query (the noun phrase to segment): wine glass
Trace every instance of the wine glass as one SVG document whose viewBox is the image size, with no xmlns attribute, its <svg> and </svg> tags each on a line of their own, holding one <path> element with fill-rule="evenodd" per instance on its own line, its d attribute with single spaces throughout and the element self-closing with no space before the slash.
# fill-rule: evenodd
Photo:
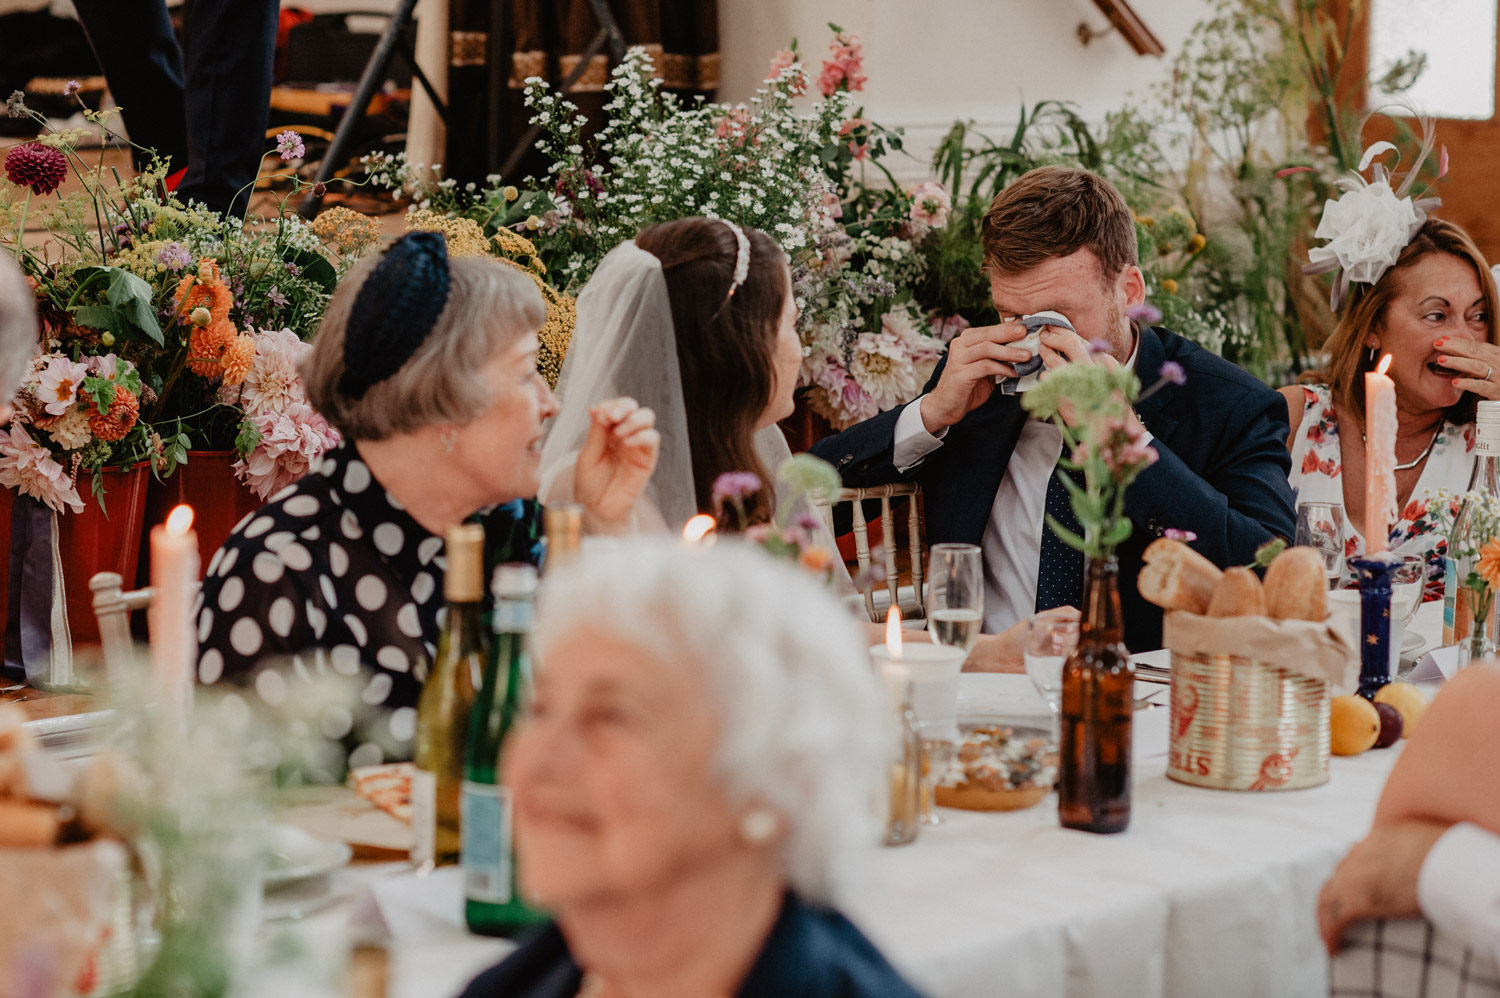
<svg viewBox="0 0 1500 998">
<path fill-rule="evenodd" d="M 1392 573 L 1392 616 L 1404 625 L 1410 623 L 1422 601 L 1427 575 L 1427 564 L 1425 555 L 1417 553 L 1397 554 L 1401 562 Z"/>
<path fill-rule="evenodd" d="M 1308 546 L 1317 549 L 1323 558 L 1325 576 L 1330 587 L 1335 586 L 1342 572 L 1344 563 L 1344 547 L 1346 534 L 1344 511 L 1341 503 L 1314 501 L 1299 503 L 1293 543 L 1297 546 Z"/>
<path fill-rule="evenodd" d="M 978 545 L 959 543 L 940 543 L 930 548 L 928 606 L 929 631 L 935 643 L 962 649 L 967 653 L 977 641 L 982 625 L 983 597 L 983 574 L 980 549 Z"/>
<path fill-rule="evenodd" d="M 1081 622 L 1076 618 L 1062 618 L 1039 615 L 1028 619 L 1024 652 L 1025 670 L 1037 691 L 1045 701 L 1054 720 L 1059 714 L 1063 666 L 1078 644 Z"/>
</svg>

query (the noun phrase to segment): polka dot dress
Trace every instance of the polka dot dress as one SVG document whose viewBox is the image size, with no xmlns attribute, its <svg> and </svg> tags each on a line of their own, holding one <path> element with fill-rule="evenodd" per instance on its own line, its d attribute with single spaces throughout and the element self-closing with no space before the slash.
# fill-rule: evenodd
<svg viewBox="0 0 1500 998">
<path fill-rule="evenodd" d="M 375 479 L 352 445 L 346 444 L 327 453 L 320 466 L 241 522 L 209 563 L 198 608 L 199 681 L 247 680 L 261 661 L 276 658 L 289 661 L 291 672 L 304 677 L 320 672 L 367 677 L 361 699 L 372 706 L 411 707 L 418 701 L 424 664 L 432 659 L 444 609 L 442 590 L 446 565 L 443 540 L 419 525 Z M 507 560 L 540 561 L 539 510 L 535 503 L 517 501 L 485 513 L 487 565 Z"/>
</svg>

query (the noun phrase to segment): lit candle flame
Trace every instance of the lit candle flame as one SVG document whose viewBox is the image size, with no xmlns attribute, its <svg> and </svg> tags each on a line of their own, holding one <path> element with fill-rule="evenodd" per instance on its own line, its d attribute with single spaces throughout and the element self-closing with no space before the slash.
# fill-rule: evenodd
<svg viewBox="0 0 1500 998">
<path fill-rule="evenodd" d="M 173 508 L 166 520 L 165 525 L 166 532 L 170 535 L 176 537 L 183 537 L 191 528 L 194 516 L 194 512 L 191 506 L 183 504 Z"/>
<path fill-rule="evenodd" d="M 902 654 L 902 639 L 901 618 L 899 607 L 893 605 L 888 614 L 886 628 L 886 644 L 889 655 L 894 659 L 900 659 Z"/>
<path fill-rule="evenodd" d="M 1385 375 L 1392 362 L 1392 355 L 1387 353 L 1381 359 L 1376 368 L 1376 372 L 1382 375 Z"/>
<path fill-rule="evenodd" d="M 683 539 L 689 543 L 701 543 L 712 538 L 716 531 L 716 522 L 714 517 L 704 514 L 699 514 L 688 520 L 682 532 Z"/>
</svg>

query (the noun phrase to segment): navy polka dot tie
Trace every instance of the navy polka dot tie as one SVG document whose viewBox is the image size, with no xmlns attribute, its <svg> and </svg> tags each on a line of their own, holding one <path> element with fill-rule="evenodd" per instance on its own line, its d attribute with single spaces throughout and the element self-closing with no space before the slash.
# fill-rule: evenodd
<svg viewBox="0 0 1500 998">
<path fill-rule="evenodd" d="M 1040 611 L 1062 606 L 1080 606 L 1083 593 L 1084 554 L 1064 543 L 1044 521 L 1039 558 L 1036 610 Z M 1082 527 L 1073 511 L 1068 491 L 1059 476 L 1063 471 L 1056 465 L 1048 481 L 1044 511 L 1074 533 L 1082 535 Z"/>
</svg>

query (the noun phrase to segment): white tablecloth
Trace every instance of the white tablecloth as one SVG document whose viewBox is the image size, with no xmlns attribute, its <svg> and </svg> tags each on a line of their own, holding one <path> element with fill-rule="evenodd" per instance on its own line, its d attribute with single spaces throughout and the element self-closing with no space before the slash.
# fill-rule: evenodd
<svg viewBox="0 0 1500 998">
<path fill-rule="evenodd" d="M 1126 833 L 1108 836 L 1063 830 L 1057 823 L 1055 796 L 1028 811 L 988 814 L 943 810 L 946 825 L 925 832 L 913 846 L 882 850 L 844 909 L 911 979 L 934 996 L 1110 996 L 1200 998 L 1326 996 L 1327 961 L 1316 932 L 1314 904 L 1318 890 L 1344 852 L 1368 830 L 1377 796 L 1399 748 L 1333 760 L 1330 783 L 1315 789 L 1267 793 L 1233 793 L 1184 786 L 1165 778 L 1168 710 L 1161 708 L 1136 712 L 1132 820 Z M 960 703 L 995 710 L 1018 705 L 1033 695 L 1024 676 L 965 676 Z M 1138 684 L 1138 693 L 1164 690 L 1155 700 L 1166 702 L 1164 688 Z"/>
<path fill-rule="evenodd" d="M 936 998 L 1063 998 L 1236 998 L 1322 998 L 1328 994 L 1328 962 L 1316 932 L 1314 899 L 1339 858 L 1367 831 L 1380 790 L 1400 747 L 1332 760 L 1330 783 L 1292 792 L 1238 793 L 1193 788 L 1166 780 L 1168 688 L 1138 682 L 1137 693 L 1163 706 L 1136 712 L 1132 822 L 1126 833 L 1108 836 L 1063 830 L 1057 823 L 1055 795 L 1020 813 L 979 813 L 942 809 L 945 825 L 924 831 L 913 845 L 874 850 L 849 892 L 843 909 L 914 983 Z M 455 899 L 452 918 L 407 918 L 391 946 L 391 996 L 431 998 L 455 994 L 473 975 L 506 953 L 509 943 L 465 934 Z M 368 925 L 371 906 L 355 917 L 352 897 L 379 880 L 389 908 L 399 909 L 411 889 L 457 893 L 439 882 L 421 885 L 398 864 L 340 870 L 331 888 L 346 899 L 303 920 L 267 924 L 266 938 L 298 939 L 304 951 L 324 955 L 331 994 L 339 991 L 336 975 L 351 922 Z M 965 675 L 960 680 L 960 711 L 1035 716 L 1046 712 L 1025 676 Z M 279 984 L 268 982 L 250 993 L 282 994 Z M 446 908 L 430 897 L 410 907 Z M 1433 614 L 1424 606 L 1421 624 L 1431 629 Z M 268 897 L 268 916 L 286 901 Z"/>
</svg>

